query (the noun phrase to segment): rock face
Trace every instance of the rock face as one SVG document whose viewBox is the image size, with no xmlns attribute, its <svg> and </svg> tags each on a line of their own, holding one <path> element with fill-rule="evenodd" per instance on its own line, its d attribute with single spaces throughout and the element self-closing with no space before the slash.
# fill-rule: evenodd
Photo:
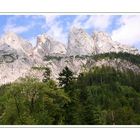
<svg viewBox="0 0 140 140">
<path fill-rule="evenodd" d="M 83 29 L 79 28 L 80 29 L 73 27 L 70 32 L 69 35 L 68 42 L 67 55 L 70 56 L 83 55 L 87 55 L 96 54 L 96 52 L 94 42 L 91 36 L 88 35 Z"/>
<path fill-rule="evenodd" d="M 51 37 L 46 34 L 44 34 L 37 37 L 37 43 L 35 48 L 34 51 L 35 54 L 42 57 L 49 55 L 50 56 L 64 56 L 66 53 L 66 46 L 58 41 L 55 40 Z"/>
<path fill-rule="evenodd" d="M 31 68 L 34 63 L 31 56 L 32 52 L 32 48 L 31 44 L 18 36 L 16 34 L 12 33 L 6 33 L 0 40 L 0 73 L 1 71 L 0 78 L 0 84 L 3 84 L 15 81 L 17 79 L 20 77 L 24 77 L 26 74 Z"/>
<path fill-rule="evenodd" d="M 0 38 L 0 84 L 4 84 L 8 83 L 13 82 L 19 78 L 27 76 L 32 76 L 37 78 L 42 79 L 43 71 L 39 71 L 32 68 L 35 67 L 44 67 L 46 66 L 50 68 L 52 73 L 51 77 L 56 80 L 59 74 L 66 65 L 77 75 L 81 72 L 89 69 L 94 66 L 100 66 L 104 65 L 107 66 L 120 67 L 121 69 L 126 68 L 133 70 L 136 72 L 140 72 L 140 68 L 137 66 L 126 61 L 122 61 L 118 59 L 116 60 L 104 60 L 96 61 L 86 56 L 110 52 L 127 52 L 133 54 L 139 54 L 138 50 L 130 46 L 123 45 L 117 42 L 114 42 L 109 35 L 103 32 L 95 32 L 92 38 L 90 35 L 89 35 L 82 29 L 72 28 L 69 34 L 68 43 L 67 47 L 62 43 L 54 39 L 46 34 L 41 35 L 37 37 L 37 42 L 34 48 L 31 43 L 25 40 L 14 33 L 10 32 L 6 34 Z M 45 60 L 46 56 L 50 59 Z"/>
<path fill-rule="evenodd" d="M 78 56 L 85 55 L 91 55 L 104 53 L 113 52 L 117 52 L 115 53 L 121 52 L 125 52 L 133 54 L 137 54 L 139 53 L 137 49 L 131 46 L 124 45 L 114 41 L 111 38 L 107 33 L 103 32 L 95 32 L 93 36 L 94 37 L 89 36 L 83 29 L 79 28 L 80 29 L 73 27 L 70 32 L 69 35 L 68 41 L 67 56 L 73 56 L 80 55 Z"/>
<path fill-rule="evenodd" d="M 18 54 L 16 50 L 12 48 L 8 45 L 6 44 L 4 44 L 0 46 L 0 64 L 3 63 L 11 63 L 15 61 L 17 58 L 18 60 Z"/>
<path fill-rule="evenodd" d="M 117 52 L 115 53 L 121 52 L 125 52 L 133 54 L 137 54 L 139 53 L 137 49 L 131 46 L 124 45 L 117 42 L 113 41 L 109 35 L 107 33 L 103 32 L 95 32 L 93 36 L 93 38 L 95 45 L 97 54 L 112 52 Z"/>
<path fill-rule="evenodd" d="M 0 38 L 0 45 L 6 44 L 10 46 L 12 48 L 16 50 L 17 50 L 18 53 L 22 53 L 28 55 L 26 56 L 30 56 L 32 53 L 32 48 L 33 50 L 32 44 L 25 40 L 19 36 L 12 32 L 7 32 L 5 35 Z"/>
<path fill-rule="evenodd" d="M 47 66 L 51 71 L 51 78 L 57 81 L 57 79 L 59 76 L 59 74 L 64 68 L 66 66 L 73 71 L 75 76 L 79 75 L 79 73 L 84 72 L 90 71 L 89 70 L 89 69 L 94 67 L 95 66 L 100 67 L 105 66 L 109 66 L 123 71 L 127 70 L 131 70 L 137 73 L 140 73 L 140 67 L 125 60 L 117 59 L 105 59 L 97 60 L 97 61 L 93 59 L 86 57 L 88 58 L 68 57 L 66 58 L 61 58 L 60 60 L 56 59 L 51 60 L 47 61 L 46 61 L 44 66 Z M 43 71 L 38 70 L 34 70 L 28 75 L 32 75 L 33 77 L 37 77 L 36 76 L 40 79 L 44 77 L 41 76 L 43 75 Z"/>
</svg>

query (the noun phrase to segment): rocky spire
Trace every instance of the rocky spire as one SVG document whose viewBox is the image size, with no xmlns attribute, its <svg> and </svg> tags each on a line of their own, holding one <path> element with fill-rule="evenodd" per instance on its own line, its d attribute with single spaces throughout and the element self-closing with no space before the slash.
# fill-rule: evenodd
<svg viewBox="0 0 140 140">
<path fill-rule="evenodd" d="M 138 49 L 134 48 L 134 47 L 118 43 L 118 42 L 111 40 L 113 39 L 109 36 L 110 35 L 104 32 L 94 32 L 93 37 L 94 42 L 96 47 L 97 54 L 103 53 L 114 52 L 118 53 L 119 52 L 125 52 L 133 54 L 137 54 L 139 53 Z"/>
<path fill-rule="evenodd" d="M 74 55 L 74 56 L 79 55 L 92 55 L 90 54 L 95 53 L 95 49 L 94 42 L 92 38 L 92 37 L 89 36 L 83 29 L 74 27 L 70 30 L 68 41 L 67 55 L 69 56 Z"/>
<path fill-rule="evenodd" d="M 62 43 L 54 39 L 46 34 L 41 34 L 43 35 L 39 35 L 37 38 L 37 43 L 35 49 L 36 54 L 40 55 L 41 56 L 49 55 L 52 56 L 62 56 L 66 54 L 66 46 Z"/>
<path fill-rule="evenodd" d="M 4 34 L 0 39 L 0 45 L 5 44 L 9 45 L 10 47 L 18 51 L 19 52 L 21 52 L 27 55 L 30 55 L 33 48 L 31 43 L 27 41 L 15 33 L 13 32 L 8 32 Z"/>
</svg>

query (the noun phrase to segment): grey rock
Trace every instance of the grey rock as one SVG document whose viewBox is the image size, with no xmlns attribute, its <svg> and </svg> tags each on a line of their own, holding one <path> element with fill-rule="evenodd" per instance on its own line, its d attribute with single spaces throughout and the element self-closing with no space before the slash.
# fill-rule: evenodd
<svg viewBox="0 0 140 140">
<path fill-rule="evenodd" d="M 139 54 L 139 53 L 138 49 L 134 48 L 134 47 L 122 44 L 121 44 L 118 42 L 113 41 L 109 35 L 107 33 L 103 32 L 94 32 L 93 38 L 95 45 L 97 54 L 112 52 L 117 52 L 115 53 L 121 52 L 125 52 L 133 54 Z"/>
<path fill-rule="evenodd" d="M 15 61 L 17 58 L 18 60 L 18 54 L 16 50 L 12 48 L 8 45 L 6 44 L 4 44 L 0 46 L 0 63 L 5 63 L 3 62 L 7 63 L 11 63 Z"/>
<path fill-rule="evenodd" d="M 96 54 L 96 52 L 94 42 L 91 36 L 88 35 L 83 29 L 79 28 L 77 28 L 73 27 L 70 31 L 68 39 L 68 43 L 67 54 L 69 56 L 74 56 L 79 55 L 79 56 L 83 55 L 87 55 Z"/>
<path fill-rule="evenodd" d="M 38 36 L 36 46 L 33 47 L 31 43 L 20 37 L 14 33 L 10 32 L 6 34 L 0 38 L 0 84 L 4 84 L 8 83 L 13 82 L 22 77 L 31 76 L 42 80 L 43 76 L 43 71 L 33 69 L 33 67 L 49 67 L 51 70 L 51 78 L 57 81 L 59 74 L 66 65 L 73 71 L 76 76 L 83 71 L 87 71 L 91 68 L 95 66 L 99 66 L 100 67 L 104 65 L 122 69 L 130 69 L 136 72 L 140 72 L 140 68 L 137 66 L 127 61 L 123 61 L 119 59 L 109 60 L 105 59 L 97 61 L 94 60 L 89 57 L 84 57 L 87 56 L 109 52 L 127 52 L 133 54 L 139 54 L 138 50 L 131 46 L 123 45 L 117 42 L 114 42 L 109 35 L 103 32 L 95 32 L 92 38 L 90 35 L 89 35 L 82 29 L 72 28 L 69 35 L 68 41 L 68 45 L 67 47 L 62 43 L 45 34 Z M 50 59 L 45 60 L 46 56 Z"/>
<path fill-rule="evenodd" d="M 66 53 L 66 46 L 62 43 L 61 43 L 58 41 L 54 39 L 46 34 L 44 34 L 37 37 L 37 42 L 36 46 L 34 50 L 34 54 L 38 56 L 43 57 L 47 55 L 52 56 L 64 56 Z"/>
</svg>

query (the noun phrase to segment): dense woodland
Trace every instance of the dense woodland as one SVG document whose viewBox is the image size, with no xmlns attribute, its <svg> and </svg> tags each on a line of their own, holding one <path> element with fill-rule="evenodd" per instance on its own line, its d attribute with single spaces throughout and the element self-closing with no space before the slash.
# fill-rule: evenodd
<svg viewBox="0 0 140 140">
<path fill-rule="evenodd" d="M 18 82 L 0 86 L 0 125 L 14 125 L 18 124 L 23 125 L 64 125 L 131 125 L 140 124 L 140 75 L 128 70 L 123 72 L 110 67 L 94 67 L 87 72 L 81 73 L 78 77 L 74 77 L 73 72 L 66 66 L 59 75 L 58 79 L 59 83 L 57 83 L 50 78 L 51 73 L 50 69 L 46 67 L 44 74 L 44 78 L 42 82 L 32 78 L 23 78 Z M 135 63 L 139 65 L 140 58 L 137 58 L 140 56 L 135 56 L 131 55 L 130 57 L 132 57 L 131 62 Z M 121 58 L 125 57 L 126 59 L 130 59 L 126 55 L 121 55 Z M 104 55 L 100 55 L 100 57 L 108 57 L 110 56 Z M 114 57 L 116 57 L 116 54 L 110 54 Z"/>
</svg>

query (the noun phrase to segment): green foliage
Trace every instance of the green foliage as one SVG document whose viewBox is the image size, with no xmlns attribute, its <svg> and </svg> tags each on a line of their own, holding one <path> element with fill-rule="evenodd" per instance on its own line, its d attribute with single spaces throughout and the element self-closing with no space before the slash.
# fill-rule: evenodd
<svg viewBox="0 0 140 140">
<path fill-rule="evenodd" d="M 65 125 L 63 124 L 70 125 L 133 125 L 140 124 L 140 74 L 129 70 L 124 72 L 115 69 L 110 67 L 95 67 L 88 72 L 81 73 L 75 80 L 73 73 L 68 67 L 65 67 L 58 77 L 61 88 L 58 86 L 56 82 L 50 79 L 50 70 L 46 67 L 44 74 L 44 82 L 40 82 L 36 79 L 28 78 L 23 78 L 18 82 L 0 86 L 0 124 L 14 125 L 19 124 L 26 124 L 33 125 L 31 124 L 42 125 Z M 97 59 L 102 58 L 100 59 L 109 57 L 114 58 L 118 56 L 126 59 L 139 65 L 139 55 L 135 56 L 131 55 L 131 61 L 128 57 L 128 54 L 124 54 L 119 56 L 121 54 L 114 54 L 112 53 L 107 55 L 105 54 L 100 55 Z"/>
<path fill-rule="evenodd" d="M 50 68 L 46 67 L 45 70 L 45 72 L 43 73 L 44 79 L 43 77 L 43 82 L 48 82 L 50 79 L 51 72 Z"/>
<path fill-rule="evenodd" d="M 82 56 L 76 55 L 75 58 L 83 59 L 90 58 L 88 59 L 93 59 L 97 61 L 97 60 L 106 59 L 118 59 L 119 57 L 119 59 L 128 61 L 139 66 L 140 66 L 140 55 L 139 54 L 135 55 L 129 53 L 123 52 L 124 53 L 120 52 L 118 53 L 113 52 L 107 53 L 106 53 L 94 55 L 89 56 L 87 55 L 80 55 Z"/>
<path fill-rule="evenodd" d="M 34 70 L 41 70 L 39 71 L 45 70 L 46 67 L 37 67 L 35 66 L 31 68 Z"/>
<path fill-rule="evenodd" d="M 96 60 L 97 62 L 97 60 L 106 59 L 116 59 L 120 58 L 119 59 L 128 61 L 139 66 L 140 66 L 140 55 L 138 54 L 136 55 L 125 52 L 119 52 L 117 53 L 113 52 L 109 52 L 111 53 L 106 53 L 94 55 L 88 56 L 90 55 L 80 55 L 82 56 L 76 55 L 75 58 L 83 59 L 87 59 L 87 58 Z M 64 58 L 68 58 L 72 59 L 75 57 L 73 56 L 66 57 L 60 56 L 48 56 L 50 55 L 44 57 L 44 61 L 56 60 L 59 61 Z"/>
<path fill-rule="evenodd" d="M 48 55 L 44 57 L 44 61 L 57 60 L 58 60 L 58 61 L 62 59 L 64 57 L 58 56 L 50 56 Z"/>
<path fill-rule="evenodd" d="M 63 86 L 66 91 L 70 86 L 74 78 L 73 76 L 73 72 L 66 66 L 59 75 L 58 81 L 59 79 L 59 84 L 62 88 Z"/>
<path fill-rule="evenodd" d="M 64 122 L 65 115 L 63 107 L 71 100 L 67 96 L 62 89 L 56 89 L 56 87 L 49 83 L 49 84 L 38 82 L 37 80 L 31 79 L 25 79 L 24 82 L 18 83 L 14 83 L 0 88 L 3 92 L 4 93 L 0 95 L 0 124 L 51 124 L 63 124 Z"/>
<path fill-rule="evenodd" d="M 140 55 L 136 54 L 138 55 L 133 55 L 133 54 L 118 52 L 120 53 L 110 52 L 112 53 L 107 53 L 101 54 L 90 56 L 89 57 L 95 60 L 104 59 L 112 59 L 119 58 L 123 60 L 126 60 L 130 62 L 139 66 L 140 66 Z"/>
<path fill-rule="evenodd" d="M 80 108 L 78 112 L 79 115 L 80 113 L 80 124 L 94 124 L 98 125 L 103 124 L 140 124 L 139 118 L 140 116 L 139 108 L 140 106 L 139 102 L 140 98 L 140 90 L 139 86 L 140 82 L 140 75 L 136 74 L 131 71 L 129 71 L 125 73 L 122 72 L 109 67 L 104 67 L 100 68 L 96 67 L 95 68 L 91 70 L 87 73 L 80 74 L 77 80 L 73 89 L 74 90 L 68 91 L 70 92 L 69 94 L 78 92 L 77 97 L 76 97 L 78 102 L 75 106 L 75 111 L 79 103 Z M 73 108 L 73 106 L 69 104 L 69 108 Z M 73 98 L 71 98 L 71 102 L 73 102 Z M 73 124 L 72 120 L 69 124 Z M 73 111 L 71 115 L 75 114 Z M 70 116 L 72 119 L 74 116 L 73 117 Z"/>
</svg>

